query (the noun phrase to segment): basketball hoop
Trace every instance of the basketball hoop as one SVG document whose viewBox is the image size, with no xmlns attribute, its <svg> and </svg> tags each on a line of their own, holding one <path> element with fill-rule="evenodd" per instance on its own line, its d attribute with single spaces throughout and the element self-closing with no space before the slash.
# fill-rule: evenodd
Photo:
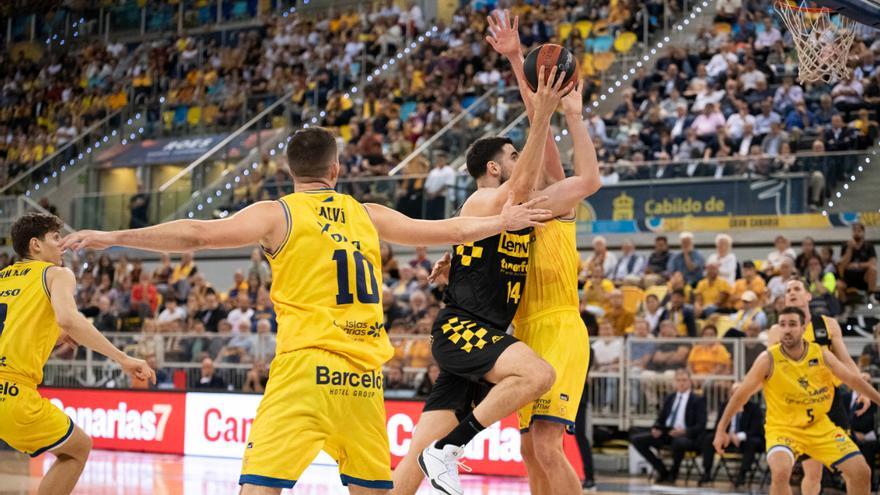
<svg viewBox="0 0 880 495">
<path fill-rule="evenodd" d="M 848 17 L 828 8 L 815 8 L 794 5 L 784 0 L 774 2 L 774 7 L 791 33 L 798 55 L 798 78 L 801 83 L 822 81 L 828 83 L 837 80 L 845 80 L 850 76 L 847 66 L 847 60 L 854 37 L 854 22 Z"/>
</svg>

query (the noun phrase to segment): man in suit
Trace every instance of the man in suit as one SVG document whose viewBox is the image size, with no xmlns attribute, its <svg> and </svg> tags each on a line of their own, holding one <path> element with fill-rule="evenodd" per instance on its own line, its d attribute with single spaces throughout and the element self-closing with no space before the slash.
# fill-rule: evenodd
<svg viewBox="0 0 880 495">
<path fill-rule="evenodd" d="M 860 416 L 855 413 L 860 407 L 857 402 L 858 396 L 856 392 L 852 391 L 843 395 L 844 402 L 848 407 L 848 411 L 850 415 L 851 433 L 851 437 L 867 460 L 871 470 L 871 483 L 872 491 L 878 490 L 878 483 L 875 476 L 877 467 L 875 461 L 878 450 L 878 440 L 876 426 L 877 405 L 872 403 L 869 409 Z M 869 374 L 863 372 L 862 376 L 865 380 L 870 382 L 871 378 Z"/>
<path fill-rule="evenodd" d="M 762 409 L 756 403 L 749 401 L 744 406 L 742 410 L 738 411 L 731 423 L 730 430 L 731 445 L 727 448 L 727 452 L 737 452 L 742 454 L 742 461 L 736 477 L 733 481 L 735 489 L 745 484 L 745 477 L 753 465 L 757 452 L 764 449 L 764 434 L 763 430 L 764 416 Z M 709 433 L 703 438 L 703 444 L 702 448 L 704 472 L 698 484 L 701 486 L 712 481 L 712 470 L 714 462 L 715 450 L 712 443 L 715 434 Z M 730 396 L 734 393 L 740 384 L 736 382 L 730 386 Z M 728 405 L 726 400 L 719 409 L 718 419 Z"/>
<path fill-rule="evenodd" d="M 675 483 L 680 466 L 686 452 L 698 450 L 700 440 L 706 432 L 707 411 L 705 399 L 693 393 L 691 374 L 685 369 L 678 369 L 675 375 L 675 392 L 666 397 L 654 425 L 649 432 L 631 434 L 630 443 L 654 468 L 657 474 L 657 483 Z M 662 461 L 652 452 L 651 448 L 659 449 L 667 445 L 672 449 L 673 463 L 671 470 L 666 468 Z"/>
</svg>

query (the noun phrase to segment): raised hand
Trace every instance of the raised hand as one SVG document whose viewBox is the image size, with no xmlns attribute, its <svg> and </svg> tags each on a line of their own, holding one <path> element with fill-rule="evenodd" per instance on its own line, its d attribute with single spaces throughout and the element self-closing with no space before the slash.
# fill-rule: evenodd
<svg viewBox="0 0 880 495">
<path fill-rule="evenodd" d="M 534 205 L 548 199 L 546 196 L 537 197 L 519 205 L 514 206 L 513 201 L 514 193 L 510 191 L 508 198 L 501 211 L 505 231 L 515 231 L 530 227 L 540 227 L 545 222 L 553 218 L 552 211 L 544 209 L 535 209 Z"/>
<path fill-rule="evenodd" d="M 509 10 L 501 11 L 495 10 L 491 15 L 487 17 L 489 28 L 489 34 L 485 38 L 487 42 L 496 52 L 509 58 L 522 55 L 521 46 L 518 31 L 518 16 L 511 18 Z"/>
<path fill-rule="evenodd" d="M 579 80 L 576 87 L 561 99 L 561 104 L 563 112 L 567 115 L 574 115 L 583 116 L 583 96 L 582 92 L 583 86 L 583 80 Z"/>
<path fill-rule="evenodd" d="M 558 106 L 564 94 L 572 88 L 574 83 L 570 82 L 563 88 L 564 81 L 563 77 L 556 78 L 558 71 L 556 66 L 550 67 L 548 75 L 546 67 L 542 65 L 538 71 L 538 87 L 535 93 L 531 97 L 536 119 L 537 117 L 549 118 Z"/>
</svg>

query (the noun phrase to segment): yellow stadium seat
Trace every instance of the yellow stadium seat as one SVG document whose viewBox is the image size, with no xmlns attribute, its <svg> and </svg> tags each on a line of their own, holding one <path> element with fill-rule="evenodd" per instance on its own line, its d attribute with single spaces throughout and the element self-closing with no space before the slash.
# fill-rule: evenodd
<svg viewBox="0 0 880 495">
<path fill-rule="evenodd" d="M 570 35 L 573 28 L 572 24 L 568 23 L 561 23 L 558 27 L 558 34 L 560 41 L 566 40 Z"/>
<path fill-rule="evenodd" d="M 592 76 L 596 73 L 593 64 L 593 55 L 590 53 L 586 53 L 583 57 L 579 69 L 581 76 Z"/>
<path fill-rule="evenodd" d="M 162 113 L 162 119 L 164 126 L 164 130 L 171 130 L 173 125 L 174 114 L 174 110 L 167 110 Z"/>
<path fill-rule="evenodd" d="M 595 70 L 599 72 L 603 72 L 609 69 L 613 63 L 616 58 L 614 52 L 603 52 L 594 54 L 593 62 Z"/>
<path fill-rule="evenodd" d="M 646 296 L 652 294 L 656 296 L 662 302 L 667 293 L 668 289 L 666 285 L 656 285 L 650 287 L 646 289 L 645 294 Z"/>
<path fill-rule="evenodd" d="M 203 111 L 202 116 L 203 122 L 207 125 L 212 125 L 214 124 L 219 113 L 219 107 L 215 104 L 210 104 L 205 107 Z"/>
<path fill-rule="evenodd" d="M 628 31 L 625 31 L 620 33 L 617 37 L 614 42 L 614 47 L 617 52 L 622 53 L 628 53 L 632 48 L 637 40 L 637 36 L 633 33 Z"/>
<path fill-rule="evenodd" d="M 202 107 L 194 105 L 188 109 L 187 114 L 187 123 L 191 126 L 196 126 L 200 123 L 202 115 Z"/>
<path fill-rule="evenodd" d="M 765 260 L 753 260 L 756 270 L 760 272 L 764 270 L 764 268 Z"/>
<path fill-rule="evenodd" d="M 641 288 L 632 286 L 624 286 L 620 289 L 623 295 L 624 300 L 623 305 L 626 310 L 635 313 L 643 301 L 645 296 L 645 292 Z"/>
<path fill-rule="evenodd" d="M 582 20 L 575 23 L 574 28 L 580 32 L 582 38 L 586 39 L 590 35 L 593 25 L 592 21 L 586 20 Z"/>
<path fill-rule="evenodd" d="M 714 31 L 716 34 L 725 33 L 730 33 L 732 29 L 731 25 L 729 23 L 723 22 L 719 22 L 714 24 Z"/>
</svg>

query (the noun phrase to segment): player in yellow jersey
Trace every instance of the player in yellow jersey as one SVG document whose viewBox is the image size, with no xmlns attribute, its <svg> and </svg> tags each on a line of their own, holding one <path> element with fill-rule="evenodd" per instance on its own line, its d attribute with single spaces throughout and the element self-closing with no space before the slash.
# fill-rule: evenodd
<svg viewBox="0 0 880 495">
<path fill-rule="evenodd" d="M 594 191 L 584 191 L 583 195 L 568 205 L 569 210 L 548 223 L 538 233 L 529 254 L 530 267 L 521 302 L 513 322 L 514 335 L 552 365 L 556 372 L 556 380 L 552 388 L 537 400 L 519 409 L 519 424 L 522 434 L 522 454 L 528 473 L 532 495 L 573 495 L 581 493 L 581 485 L 562 448 L 562 438 L 566 429 L 572 431 L 587 374 L 590 356 L 589 336 L 579 310 L 578 276 L 580 257 L 578 253 L 575 220 L 576 206 Z M 497 12 L 488 18 L 491 32 L 486 41 L 510 61 L 530 117 L 533 112 L 529 104 L 529 89 L 525 80 L 521 47 L 517 29 L 518 21 L 507 12 Z M 576 173 L 598 177 L 598 159 L 585 125 L 581 108 L 564 108 L 575 151 L 582 157 L 575 157 Z M 548 135 L 542 189 L 565 178 L 560 156 L 552 136 Z"/>
<path fill-rule="evenodd" d="M 858 448 L 843 429 L 833 423 L 826 415 L 833 401 L 835 378 L 880 405 L 880 394 L 857 373 L 837 359 L 832 352 L 804 339 L 806 316 L 800 308 L 789 306 L 780 311 L 779 324 L 780 342 L 772 346 L 758 357 L 739 388 L 732 395 L 724 412 L 717 425 L 713 444 L 717 452 L 723 453 L 729 442 L 727 431 L 732 417 L 763 386 L 766 405 L 765 435 L 767 460 L 771 473 L 771 495 L 791 495 L 790 479 L 793 466 L 800 456 L 806 455 L 830 468 L 840 470 L 846 482 L 847 493 L 853 495 L 867 495 L 870 491 L 870 469 Z"/>
<path fill-rule="evenodd" d="M 840 326 L 836 319 L 822 315 L 811 316 L 810 307 L 812 296 L 801 279 L 795 279 L 785 283 L 785 305 L 797 307 L 805 313 L 807 323 L 804 336 L 807 342 L 814 343 L 831 351 L 837 359 L 855 373 L 861 372 L 850 355 L 843 338 Z M 819 495 L 823 472 L 822 463 L 812 459 L 805 459 L 802 463 L 804 474 L 801 483 L 801 494 L 806 495 Z M 848 406 L 843 403 L 843 396 L 839 387 L 839 382 L 835 382 L 834 399 L 828 414 L 831 421 L 845 430 L 849 430 Z M 778 324 L 771 327 L 768 332 L 768 346 L 778 344 L 782 331 Z M 859 417 L 869 408 L 870 402 L 865 396 L 859 396 L 860 409 L 855 412 Z"/>
<path fill-rule="evenodd" d="M 519 306 L 515 316 L 519 320 L 514 336 L 541 358 L 541 366 L 526 373 L 537 375 L 549 364 L 555 372 L 552 384 L 530 399 L 526 390 L 520 390 L 502 403 L 498 402 L 498 383 L 495 379 L 498 363 L 482 380 L 496 385 L 483 397 L 478 393 L 475 408 L 469 395 L 466 404 L 456 402 L 453 391 L 446 400 L 434 397 L 446 382 L 429 396 L 407 454 L 395 471 L 395 494 L 409 495 L 415 492 L 420 480 L 414 467 L 416 456 L 432 486 L 452 495 L 461 493 L 454 456 L 462 454 L 460 448 L 483 426 L 522 408 L 524 430 L 522 452 L 527 465 L 532 493 L 567 495 L 581 492 L 579 482 L 562 449 L 562 437 L 565 426 L 574 423 L 590 357 L 587 331 L 579 315 L 577 285 L 577 254 L 573 209 L 600 187 L 596 153 L 583 120 L 583 99 L 580 85 L 560 102 L 574 146 L 574 177 L 565 178 L 555 142 L 531 91 L 523 82 L 521 49 L 514 24 L 509 15 L 490 19 L 494 37 L 487 38 L 496 50 L 511 59 L 529 115 L 531 127 L 529 136 L 544 136 L 545 143 L 542 163 L 530 163 L 521 156 L 516 167 L 518 173 L 527 167 L 535 182 L 536 194 L 545 194 L 552 199 L 541 205 L 553 211 L 554 219 L 535 232 L 528 250 L 528 271 L 524 286 L 508 291 L 508 300 Z M 487 172 L 486 160 L 475 160 L 484 139 L 471 146 L 468 153 L 468 167 L 479 188 L 463 205 L 462 213 L 482 216 L 496 213 L 503 190 L 511 182 Z M 448 277 L 449 264 L 441 263 L 435 270 L 435 277 Z M 504 152 L 488 157 L 489 165 L 504 161 Z M 446 466 L 432 466 L 426 459 L 444 459 Z M 434 356 L 444 373 L 444 361 L 435 350 Z M 474 378 L 464 375 L 459 390 Z M 469 430 L 470 436 L 458 434 L 461 429 Z M 541 171 L 549 167 L 551 177 Z M 483 313 L 494 311 L 487 307 Z"/>
<path fill-rule="evenodd" d="M 79 313 L 74 298 L 76 283 L 74 275 L 69 269 L 62 267 L 61 222 L 56 216 L 32 213 L 19 217 L 10 228 L 14 251 L 22 260 L 0 271 L 0 439 L 15 449 L 35 457 L 49 451 L 58 458 L 44 477 L 38 489 L 40 495 L 69 494 L 75 486 L 86 463 L 91 447 L 91 441 L 87 434 L 56 406 L 40 396 L 37 387 L 42 381 L 44 366 L 59 339 L 71 340 L 103 354 L 120 364 L 125 372 L 141 380 L 155 381 L 155 374 L 144 361 L 127 356 L 112 344 Z"/>
<path fill-rule="evenodd" d="M 277 347 L 265 392 L 252 427 L 244 455 L 240 484 L 242 494 L 275 494 L 292 486 L 321 449 L 338 461 L 341 478 L 352 494 L 382 494 L 392 487 L 382 383 L 382 365 L 394 354 L 383 324 L 381 264 L 379 239 L 408 246 L 472 242 L 504 231 L 533 227 L 550 217 L 550 211 L 531 209 L 542 197 L 514 207 L 509 198 L 500 215 L 482 218 L 464 217 L 435 221 L 414 220 L 384 206 L 358 203 L 354 198 L 333 191 L 340 172 L 336 139 L 325 129 L 315 127 L 296 132 L 288 143 L 287 156 L 296 192 L 275 201 L 258 202 L 225 219 L 207 221 L 181 220 L 142 229 L 113 232 L 82 231 L 65 238 L 64 248 L 126 246 L 162 252 L 183 252 L 201 249 L 219 249 L 259 244 L 267 254 L 274 275 L 270 293 L 278 318 Z"/>
</svg>

